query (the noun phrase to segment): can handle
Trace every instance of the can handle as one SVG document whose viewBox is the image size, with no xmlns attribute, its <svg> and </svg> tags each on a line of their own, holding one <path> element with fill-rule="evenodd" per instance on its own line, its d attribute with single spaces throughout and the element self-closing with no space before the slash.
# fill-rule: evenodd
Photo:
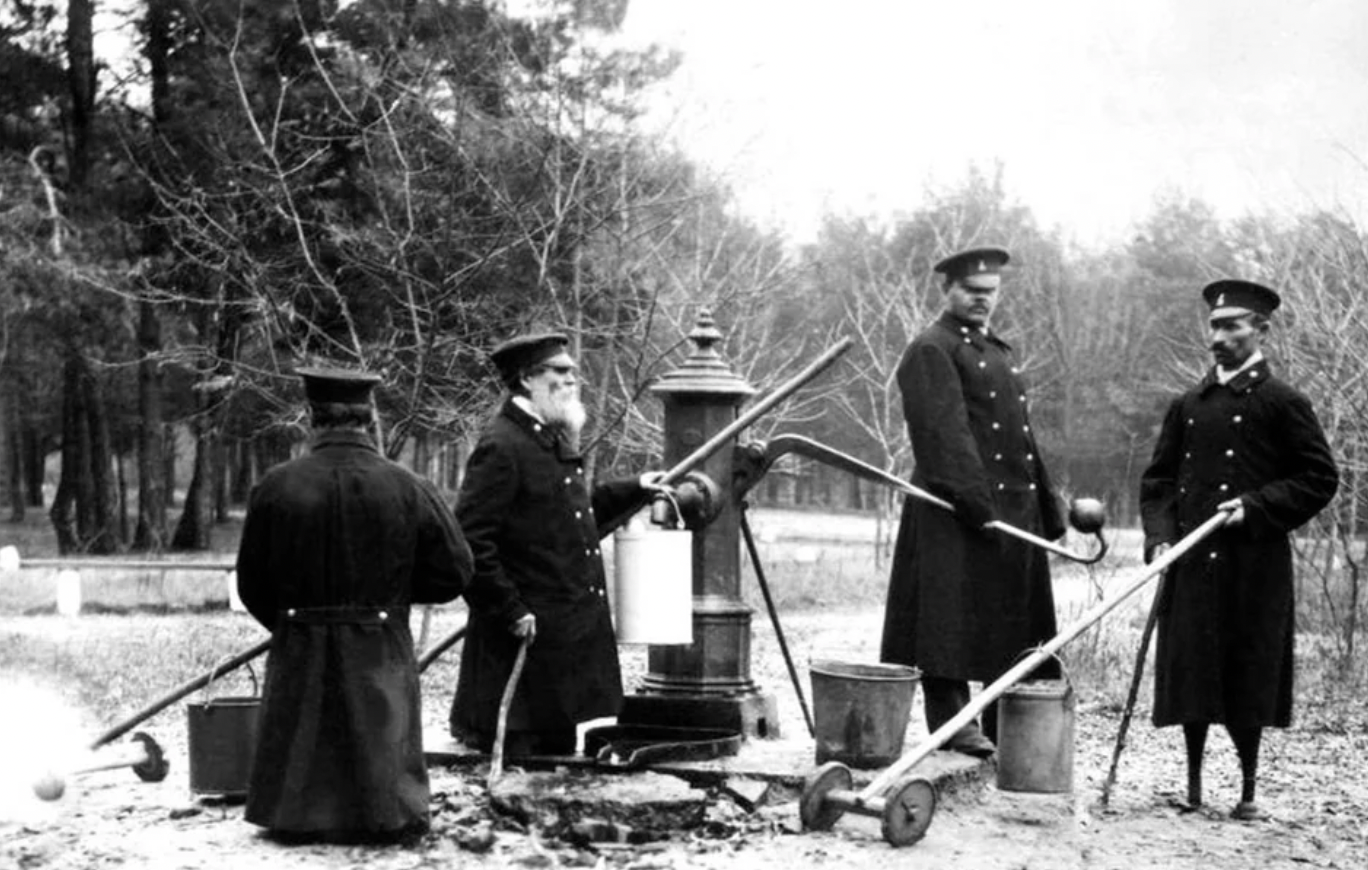
<svg viewBox="0 0 1368 870">
<path fill-rule="evenodd" d="M 1057 652 L 1048 656 L 1058 663 L 1062 680 L 1066 688 L 1064 698 L 1068 698 L 1073 695 L 1074 690 L 1067 666 L 1063 658 Z M 1013 667 L 1025 658 L 1042 650 L 1043 644 L 1023 651 L 1016 656 L 1013 661 Z"/>
<path fill-rule="evenodd" d="M 218 660 L 211 669 L 202 694 L 202 706 L 207 707 L 211 705 L 211 689 L 215 680 L 219 675 L 220 670 L 235 656 L 231 655 Z M 254 669 L 250 661 L 245 663 L 252 683 L 252 692 L 253 696 L 259 695 L 260 689 Z"/>
</svg>

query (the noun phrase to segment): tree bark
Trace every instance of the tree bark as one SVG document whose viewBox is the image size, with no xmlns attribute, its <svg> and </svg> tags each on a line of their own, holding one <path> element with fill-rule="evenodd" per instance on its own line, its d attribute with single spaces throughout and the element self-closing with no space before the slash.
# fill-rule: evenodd
<svg viewBox="0 0 1368 870">
<path fill-rule="evenodd" d="M 138 493 L 138 513 L 132 548 L 141 552 L 159 552 L 165 548 L 167 535 L 165 478 L 162 467 L 164 453 L 162 401 L 163 377 L 157 356 L 161 349 L 160 321 L 155 308 L 151 303 L 144 301 L 139 304 L 138 344 L 141 356 L 138 369 L 139 439 L 137 465 Z"/>
<path fill-rule="evenodd" d="M 69 90 L 72 97 L 68 170 L 71 188 L 78 190 L 84 188 L 88 179 L 91 161 L 90 148 L 95 99 L 96 77 L 93 48 L 93 24 L 94 0 L 69 0 L 67 5 L 68 27 L 66 39 Z"/>
</svg>

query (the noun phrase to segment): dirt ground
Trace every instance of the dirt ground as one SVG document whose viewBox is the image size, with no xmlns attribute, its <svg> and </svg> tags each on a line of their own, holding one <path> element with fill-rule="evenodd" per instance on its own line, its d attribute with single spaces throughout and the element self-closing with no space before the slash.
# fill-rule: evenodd
<svg viewBox="0 0 1368 870">
<path fill-rule="evenodd" d="M 432 769 L 433 831 L 414 843 L 387 846 L 277 845 L 242 820 L 241 805 L 198 800 L 189 792 L 184 729 L 179 708 L 147 723 L 172 759 L 171 775 L 162 783 L 141 783 L 125 768 L 70 778 L 64 798 L 47 804 L 31 796 L 32 774 L 13 769 L 4 772 L 0 798 L 0 868 L 199 867 L 345 868 L 364 866 L 381 870 L 432 867 L 583 867 L 663 870 L 667 868 L 859 866 L 872 870 L 913 865 L 923 868 L 1201 868 L 1292 867 L 1359 868 L 1368 866 L 1368 779 L 1363 762 L 1368 746 L 1362 699 L 1299 709 L 1298 725 L 1267 737 L 1261 798 L 1272 819 L 1255 823 L 1232 822 L 1227 816 L 1239 790 L 1235 759 L 1223 732 L 1213 732 L 1208 761 L 1208 809 L 1188 814 L 1175 803 L 1184 777 L 1180 736 L 1173 730 L 1157 731 L 1137 716 L 1109 809 L 1097 805 L 1120 714 L 1084 700 L 1078 713 L 1074 795 L 1066 796 L 1015 795 L 997 790 L 988 776 L 983 784 L 944 796 L 924 840 L 906 849 L 893 849 L 881 837 L 878 820 L 847 814 L 828 832 L 801 832 L 794 793 L 779 790 L 769 804 L 748 812 L 723 795 L 709 795 L 704 821 L 692 828 L 654 832 L 650 842 L 576 845 L 492 809 L 481 769 Z M 786 621 L 790 645 L 800 660 L 838 649 L 851 660 L 874 660 L 880 615 L 871 609 L 858 612 L 805 614 Z M 777 696 L 788 735 L 805 732 L 789 679 L 771 634 L 757 624 L 752 657 L 755 681 Z M 432 725 L 441 724 L 450 696 L 446 687 L 425 682 L 425 712 Z M 625 648 L 624 662 L 629 688 L 643 665 L 640 650 Z"/>
</svg>

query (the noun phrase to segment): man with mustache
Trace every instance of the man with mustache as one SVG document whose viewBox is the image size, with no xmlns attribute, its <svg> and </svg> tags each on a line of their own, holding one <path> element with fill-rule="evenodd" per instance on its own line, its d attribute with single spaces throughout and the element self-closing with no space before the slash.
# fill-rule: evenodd
<svg viewBox="0 0 1368 870">
<path fill-rule="evenodd" d="M 510 756 L 573 754 L 579 722 L 619 713 L 622 691 L 618 654 L 608 601 L 596 517 L 616 515 L 641 500 L 653 475 L 587 486 L 578 442 L 587 417 L 579 396 L 576 362 L 567 351 L 568 337 L 557 332 L 524 335 L 501 344 L 490 354 L 509 396 L 485 430 L 467 464 L 456 513 L 474 555 L 476 572 L 464 595 L 471 611 L 449 723 L 454 737 L 485 753 L 492 749 L 501 698 L 521 643 L 529 643 L 525 667 L 508 713 L 505 753 Z"/>
<path fill-rule="evenodd" d="M 1038 547 L 984 528 L 986 523 L 997 519 L 1053 541 L 1066 531 L 1027 413 L 1026 390 L 1008 344 L 989 328 L 1009 252 L 996 246 L 961 251 L 936 263 L 935 272 L 943 276 L 944 311 L 907 349 L 896 372 L 915 461 L 912 483 L 952 503 L 954 514 L 910 496 L 904 503 L 891 574 L 882 640 L 881 660 L 920 667 L 928 730 L 934 732 L 969 703 L 969 681 L 991 682 L 1011 667 L 1018 656 L 1057 634 L 1047 554 Z M 950 739 L 947 748 L 983 758 L 995 752 L 996 705 L 985 710 L 982 726 L 970 722 Z M 1050 676 L 1052 663 L 1036 673 Z"/>
<path fill-rule="evenodd" d="M 1293 672 L 1294 594 L 1290 533 L 1328 505 L 1339 485 L 1336 464 L 1308 398 L 1272 374 L 1261 347 L 1281 298 L 1271 289 L 1252 282 L 1226 279 L 1207 284 L 1202 294 L 1209 308 L 1210 347 L 1216 364 L 1196 386 L 1170 403 L 1150 465 L 1142 476 L 1140 497 L 1147 563 L 1220 510 L 1232 511 L 1225 525 L 1169 568 L 1159 612 L 1153 719 L 1156 726 L 1183 725 L 1187 756 L 1189 809 L 1203 805 L 1202 761 L 1210 723 L 1224 724 L 1236 749 L 1242 774 L 1242 792 L 1231 815 L 1240 820 L 1257 820 L 1266 816 L 1256 802 L 1257 767 L 1263 728 L 1290 725 Z"/>
</svg>

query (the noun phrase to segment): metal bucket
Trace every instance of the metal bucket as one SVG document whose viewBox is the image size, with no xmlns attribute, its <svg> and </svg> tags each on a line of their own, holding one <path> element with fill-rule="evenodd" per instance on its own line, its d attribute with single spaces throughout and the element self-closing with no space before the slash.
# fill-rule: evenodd
<svg viewBox="0 0 1368 870">
<path fill-rule="evenodd" d="M 191 793 L 229 798 L 246 797 L 257 739 L 261 699 L 254 671 L 247 665 L 252 681 L 254 695 L 249 697 L 211 697 L 211 691 L 221 662 L 211 672 L 200 702 L 187 704 L 189 779 Z"/>
<path fill-rule="evenodd" d="M 829 660 L 814 660 L 810 664 L 817 763 L 837 761 L 856 768 L 887 767 L 901 756 L 913 699 L 920 675 L 916 668 L 901 665 L 851 663 Z"/>
<path fill-rule="evenodd" d="M 692 568 L 693 564 L 692 533 L 686 530 L 672 530 L 653 528 L 628 528 L 616 532 L 614 539 L 614 615 L 618 642 L 660 645 L 684 645 L 693 642 Z"/>
<path fill-rule="evenodd" d="M 1075 696 L 1066 673 L 1061 679 L 1024 681 L 1004 692 L 998 701 L 997 726 L 997 787 L 1006 791 L 1053 794 L 1071 792 L 1073 788 L 1075 725 Z"/>
</svg>

